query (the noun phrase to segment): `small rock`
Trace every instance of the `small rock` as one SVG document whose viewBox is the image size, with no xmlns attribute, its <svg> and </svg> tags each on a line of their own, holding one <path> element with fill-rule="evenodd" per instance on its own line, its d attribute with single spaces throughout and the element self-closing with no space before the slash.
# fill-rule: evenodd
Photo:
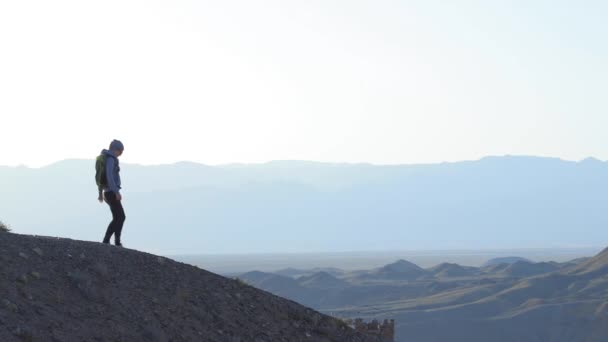
<svg viewBox="0 0 608 342">
<path fill-rule="evenodd" d="M 33 249 L 33 250 L 37 255 L 42 257 L 43 256 L 43 252 L 40 248 L 36 247 L 34 248 Z"/>
<path fill-rule="evenodd" d="M 22 258 L 27 260 L 29 258 L 28 255 L 22 252 L 19 252 L 19 256 L 22 257 Z"/>
<path fill-rule="evenodd" d="M 84 253 L 81 253 L 80 256 L 81 259 L 85 259 L 86 257 Z"/>
<path fill-rule="evenodd" d="M 17 280 L 18 282 L 23 284 L 27 284 L 28 280 L 28 279 L 27 275 L 22 275 L 17 278 Z"/>
<path fill-rule="evenodd" d="M 32 274 L 31 275 L 36 279 L 40 279 L 41 277 L 40 273 L 39 273 L 35 271 L 34 271 L 30 273 Z"/>
<path fill-rule="evenodd" d="M 159 264 L 164 264 L 165 262 L 165 260 L 161 257 L 157 257 L 157 260 Z"/>
<path fill-rule="evenodd" d="M 19 337 L 24 341 L 32 341 L 33 339 L 33 335 L 29 328 L 23 327 L 18 327 L 13 330 L 13 334 Z"/>
<path fill-rule="evenodd" d="M 3 301 L 2 299 L 2 304 L 3 304 L 5 308 L 13 312 L 18 312 L 19 310 L 17 305 L 6 299 L 4 299 Z"/>
</svg>

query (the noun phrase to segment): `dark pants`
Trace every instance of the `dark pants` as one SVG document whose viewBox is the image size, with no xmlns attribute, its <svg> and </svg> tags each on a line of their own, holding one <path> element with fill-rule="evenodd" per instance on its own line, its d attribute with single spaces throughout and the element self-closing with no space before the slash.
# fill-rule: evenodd
<svg viewBox="0 0 608 342">
<path fill-rule="evenodd" d="M 106 192 L 104 198 L 105 196 L 105 201 L 109 206 L 111 210 L 112 216 L 112 220 L 108 226 L 105 236 L 103 240 L 104 243 L 109 243 L 111 237 L 114 233 L 115 244 L 120 244 L 121 234 L 124 222 L 126 218 L 122 205 L 120 201 L 116 199 L 116 194 L 113 192 Z"/>
</svg>

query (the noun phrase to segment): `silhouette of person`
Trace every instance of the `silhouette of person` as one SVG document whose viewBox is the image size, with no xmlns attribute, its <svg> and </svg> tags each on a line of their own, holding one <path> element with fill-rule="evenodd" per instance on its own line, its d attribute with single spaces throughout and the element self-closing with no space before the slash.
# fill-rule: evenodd
<svg viewBox="0 0 608 342">
<path fill-rule="evenodd" d="M 103 242 L 108 245 L 113 234 L 114 240 L 116 246 L 122 247 L 121 236 L 123 225 L 126 218 L 122 203 L 122 196 L 120 192 L 121 187 L 120 170 L 118 158 L 121 156 L 124 150 L 124 146 L 122 142 L 118 140 L 114 140 L 110 143 L 109 150 L 103 149 L 100 156 L 104 159 L 105 180 L 100 187 L 100 193 L 98 199 L 102 204 L 104 200 L 109 205 L 112 215 L 112 219 L 107 228 Z"/>
</svg>

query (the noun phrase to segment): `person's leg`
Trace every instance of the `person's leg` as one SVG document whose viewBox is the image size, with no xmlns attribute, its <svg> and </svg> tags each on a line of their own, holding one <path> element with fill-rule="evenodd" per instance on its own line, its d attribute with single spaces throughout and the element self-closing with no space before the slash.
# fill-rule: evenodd
<svg viewBox="0 0 608 342">
<path fill-rule="evenodd" d="M 103 243 L 107 243 L 106 244 L 110 243 L 111 236 L 114 234 L 115 209 L 114 211 L 113 207 L 113 203 L 115 200 L 115 196 L 114 194 L 110 192 L 106 192 L 105 194 L 104 192 L 104 200 L 109 206 L 112 213 L 112 220 L 109 224 L 106 231 L 103 241 Z"/>
<path fill-rule="evenodd" d="M 115 207 L 114 211 L 116 212 L 115 216 L 113 213 L 115 225 L 114 226 L 114 233 L 115 245 L 117 245 L 121 246 L 121 234 L 124 222 L 125 222 L 126 218 L 123 207 L 121 201 L 116 200 L 115 203 Z"/>
<path fill-rule="evenodd" d="M 113 233 L 114 234 L 115 244 L 120 246 L 120 238 L 123 224 L 125 220 L 125 216 L 123 208 L 121 202 L 116 199 L 116 194 L 112 192 L 105 193 L 105 198 L 106 202 L 110 207 L 112 215 L 112 220 L 108 226 L 103 242 L 108 244 Z"/>
</svg>

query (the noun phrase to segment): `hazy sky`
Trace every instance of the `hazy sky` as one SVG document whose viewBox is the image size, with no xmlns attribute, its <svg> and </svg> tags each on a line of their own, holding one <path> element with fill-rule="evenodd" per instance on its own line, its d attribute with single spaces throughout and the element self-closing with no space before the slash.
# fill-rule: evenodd
<svg viewBox="0 0 608 342">
<path fill-rule="evenodd" d="M 608 160 L 608 20 L 608 1 L 488 1 L 353 1 L 310 0 L 294 1 L 211 1 L 196 0 L 40 1 L 0 1 L 0 164 L 40 166 L 65 158 L 92 158 L 115 137 L 124 141 L 126 148 L 123 161 L 149 164 L 189 160 L 211 164 L 292 159 L 345 162 L 410 163 L 474 159 L 487 155 L 519 154 L 553 156 L 576 160 L 591 156 Z"/>
</svg>

